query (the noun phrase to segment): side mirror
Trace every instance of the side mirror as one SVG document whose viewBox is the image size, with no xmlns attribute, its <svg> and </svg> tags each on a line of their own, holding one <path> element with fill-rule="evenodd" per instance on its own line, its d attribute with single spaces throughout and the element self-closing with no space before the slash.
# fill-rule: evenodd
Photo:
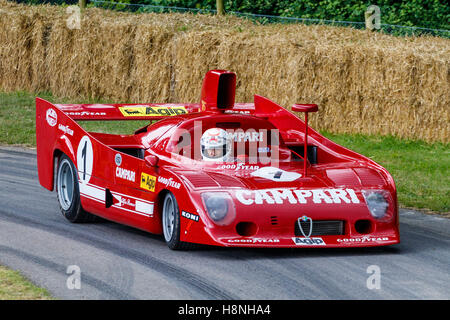
<svg viewBox="0 0 450 320">
<path fill-rule="evenodd" d="M 155 155 L 146 155 L 148 156 L 144 156 L 146 157 L 144 158 L 147 163 L 148 164 L 153 167 L 157 167 L 159 160 L 159 158 Z"/>
<path fill-rule="evenodd" d="M 292 111 L 299 112 L 306 112 L 304 113 L 313 112 L 317 112 L 318 110 L 318 106 L 315 104 L 294 104 L 292 107 Z"/>
</svg>

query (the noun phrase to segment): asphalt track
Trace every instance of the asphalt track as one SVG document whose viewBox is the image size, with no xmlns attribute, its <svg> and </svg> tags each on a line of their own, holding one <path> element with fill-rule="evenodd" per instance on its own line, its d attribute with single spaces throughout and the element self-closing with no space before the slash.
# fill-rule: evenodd
<svg viewBox="0 0 450 320">
<path fill-rule="evenodd" d="M 55 193 L 47 191 L 38 184 L 35 152 L 25 149 L 0 147 L 0 264 L 19 271 L 38 285 L 47 288 L 55 297 L 65 299 L 308 299 L 450 299 L 450 219 L 409 210 L 402 210 L 400 216 L 401 245 L 364 249 L 249 249 L 204 247 L 191 251 L 172 251 L 167 248 L 162 237 L 149 234 L 111 222 L 83 224 L 71 224 L 60 214 Z M 72 289 L 67 284 L 74 274 L 67 270 L 69 266 L 77 266 L 80 271 L 80 289 Z M 375 276 L 369 270 L 380 270 L 378 281 L 379 288 L 368 289 L 367 278 Z"/>
</svg>

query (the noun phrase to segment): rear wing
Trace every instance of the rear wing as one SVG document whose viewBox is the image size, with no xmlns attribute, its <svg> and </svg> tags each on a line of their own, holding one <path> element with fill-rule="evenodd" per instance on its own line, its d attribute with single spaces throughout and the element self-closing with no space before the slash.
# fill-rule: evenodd
<svg viewBox="0 0 450 320">
<path fill-rule="evenodd" d="M 199 104 L 55 104 L 55 106 L 67 115 L 74 120 L 88 121 L 111 120 L 158 120 L 173 116 L 181 115 L 194 112 L 198 112 L 200 108 Z M 37 97 L 36 102 L 37 105 L 45 100 L 38 98 Z"/>
</svg>

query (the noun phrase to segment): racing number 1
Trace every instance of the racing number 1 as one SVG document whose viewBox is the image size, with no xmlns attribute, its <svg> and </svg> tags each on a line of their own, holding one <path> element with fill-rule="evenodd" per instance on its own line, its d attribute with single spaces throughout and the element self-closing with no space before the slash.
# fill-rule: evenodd
<svg viewBox="0 0 450 320">
<path fill-rule="evenodd" d="M 87 145 L 87 141 L 85 141 L 84 148 L 83 146 L 81 157 L 82 155 L 83 161 L 83 170 L 82 168 L 83 174 L 83 181 L 86 180 L 86 153 Z"/>
<path fill-rule="evenodd" d="M 79 179 L 81 183 L 88 183 L 90 179 L 92 173 L 93 165 L 93 149 L 91 141 L 88 136 L 83 136 L 79 143 L 77 151 L 77 163 L 79 175 Z"/>
</svg>

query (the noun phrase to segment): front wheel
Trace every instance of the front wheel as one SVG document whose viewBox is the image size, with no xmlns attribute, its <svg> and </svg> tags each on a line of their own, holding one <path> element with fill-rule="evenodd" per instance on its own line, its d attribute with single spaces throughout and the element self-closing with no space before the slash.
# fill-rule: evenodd
<svg viewBox="0 0 450 320">
<path fill-rule="evenodd" d="M 64 154 L 59 158 L 56 183 L 57 196 L 61 211 L 64 217 L 68 220 L 73 223 L 94 221 L 96 217 L 88 212 L 84 211 L 81 205 L 78 177 L 77 171 L 71 159 Z"/>
<path fill-rule="evenodd" d="M 193 244 L 182 242 L 180 240 L 180 213 L 178 205 L 174 195 L 169 192 L 164 196 L 162 215 L 162 222 L 163 232 L 166 243 L 170 249 L 175 250 L 180 250 L 193 248 L 195 246 Z"/>
</svg>

